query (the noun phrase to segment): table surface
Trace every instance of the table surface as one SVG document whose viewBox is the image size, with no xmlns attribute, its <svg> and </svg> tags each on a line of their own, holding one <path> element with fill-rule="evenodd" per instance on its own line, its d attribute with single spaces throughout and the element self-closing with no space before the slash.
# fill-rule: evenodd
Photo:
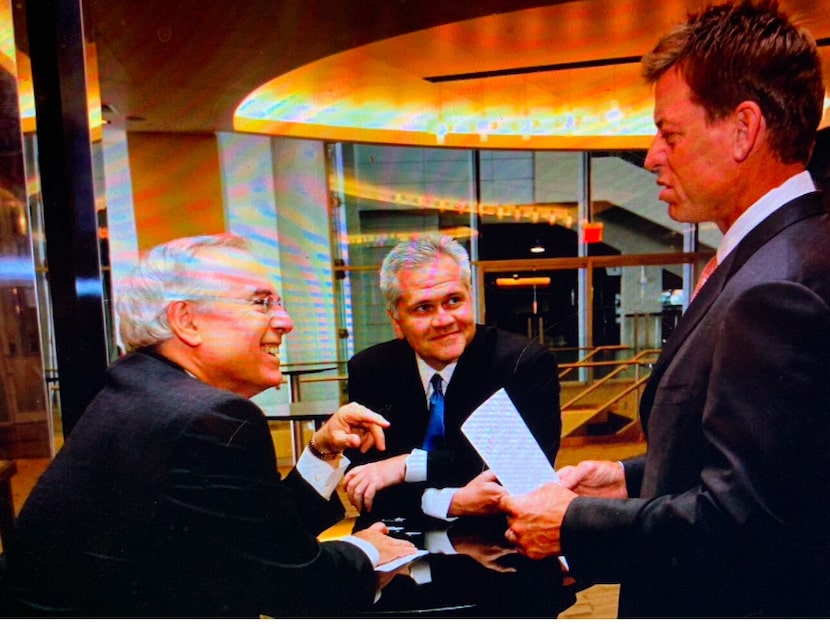
<svg viewBox="0 0 830 634">
<path fill-rule="evenodd" d="M 393 536 L 407 539 L 420 548 L 424 547 L 426 533 L 431 530 L 446 530 L 454 548 L 465 554 L 444 554 L 432 553 L 397 571 L 383 588 L 379 600 L 362 617 L 413 617 L 432 616 L 444 618 L 511 617 L 554 618 L 575 603 L 577 587 L 563 571 L 559 560 L 554 557 L 539 561 L 531 560 L 514 552 L 503 536 L 506 525 L 503 517 L 487 518 L 462 518 L 451 524 L 428 520 L 411 521 L 404 518 L 390 518 L 385 521 Z M 366 526 L 360 517 L 355 524 L 355 531 Z"/>
</svg>

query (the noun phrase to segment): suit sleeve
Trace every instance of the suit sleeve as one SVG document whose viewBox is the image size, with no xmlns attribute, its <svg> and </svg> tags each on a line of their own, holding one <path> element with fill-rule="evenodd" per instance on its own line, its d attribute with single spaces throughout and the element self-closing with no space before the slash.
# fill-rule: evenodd
<svg viewBox="0 0 830 634">
<path fill-rule="evenodd" d="M 517 363 L 515 377 L 509 382 L 507 390 L 526 422 L 528 427 L 552 465 L 554 464 L 560 444 L 562 427 L 560 405 L 560 386 L 557 358 L 552 350 L 538 346 L 534 349 L 526 348 Z"/>
<path fill-rule="evenodd" d="M 326 502 L 296 472 L 280 482 L 267 423 L 256 407 L 234 401 L 207 412 L 185 430 L 176 445 L 166 493 L 159 502 L 157 517 L 162 547 L 175 549 L 179 560 L 183 551 L 191 554 L 184 559 L 195 562 L 195 569 L 187 572 L 197 577 L 203 586 L 215 578 L 217 587 L 236 589 L 237 605 L 249 604 L 253 612 L 275 615 L 324 615 L 371 603 L 376 583 L 369 559 L 357 548 L 347 543 L 319 543 L 314 535 L 341 517 L 343 510 L 336 495 Z"/>
<path fill-rule="evenodd" d="M 829 477 L 830 434 L 826 421 L 830 400 L 828 361 L 830 353 L 830 312 L 824 301 L 806 287 L 785 281 L 755 286 L 736 298 L 713 333 L 715 344 L 702 421 L 704 441 L 698 485 L 687 490 L 649 499 L 605 500 L 579 497 L 570 504 L 562 528 L 562 546 L 576 579 L 587 582 L 622 582 L 634 571 L 648 571 L 656 578 L 666 579 L 678 591 L 702 579 L 728 575 L 735 566 L 772 565 L 804 575 L 817 553 L 826 553 L 827 547 L 821 543 L 828 527 L 828 511 L 816 504 Z M 648 427 L 654 429 L 661 424 L 658 393 Z"/>
</svg>

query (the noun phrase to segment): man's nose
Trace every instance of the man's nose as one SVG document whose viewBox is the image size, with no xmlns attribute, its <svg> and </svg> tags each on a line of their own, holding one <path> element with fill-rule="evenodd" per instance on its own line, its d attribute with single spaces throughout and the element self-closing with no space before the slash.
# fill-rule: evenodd
<svg viewBox="0 0 830 634">
<path fill-rule="evenodd" d="M 439 307 L 434 313 L 432 322 L 434 326 L 440 327 L 441 326 L 445 326 L 451 324 L 454 320 L 451 311 L 446 309 L 443 307 Z"/>
<path fill-rule="evenodd" d="M 285 334 L 293 330 L 293 321 L 288 313 L 284 308 L 280 306 L 273 309 L 269 318 L 269 327 L 276 330 L 282 330 Z"/>
<path fill-rule="evenodd" d="M 660 146 L 659 135 L 655 135 L 650 145 L 645 158 L 644 165 L 645 169 L 651 172 L 656 172 L 663 163 L 663 153 Z"/>
</svg>

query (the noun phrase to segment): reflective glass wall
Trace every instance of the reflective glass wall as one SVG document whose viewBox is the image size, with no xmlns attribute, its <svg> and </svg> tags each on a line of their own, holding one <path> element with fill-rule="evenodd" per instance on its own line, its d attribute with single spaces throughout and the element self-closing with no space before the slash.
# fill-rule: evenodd
<svg viewBox="0 0 830 634">
<path fill-rule="evenodd" d="M 408 148 L 355 144 L 331 144 L 328 152 L 337 254 L 337 298 L 343 338 L 341 354 L 346 358 L 355 352 L 394 336 L 378 288 L 377 273 L 383 257 L 396 242 L 421 232 L 438 231 L 454 236 L 471 252 L 477 281 L 475 289 L 479 321 L 532 337 L 559 350 L 562 361 L 575 361 L 597 347 L 643 350 L 661 347 L 687 303 L 695 265 L 716 247 L 717 234 L 671 220 L 659 198 L 654 176 L 643 168 L 644 152 L 591 153 L 544 151 L 492 151 Z"/>
<path fill-rule="evenodd" d="M 28 134 L 25 152 L 18 84 L 20 63 L 26 64 L 25 56 L 18 57 L 11 6 L 7 0 L 0 0 L 0 33 L 4 34 L 0 56 L 0 211 L 0 459 L 48 457 L 53 451 L 51 424 L 54 402 L 46 393 L 50 382 L 48 322 L 48 298 L 45 292 L 44 246 L 36 182 L 31 170 L 32 139 Z"/>
</svg>

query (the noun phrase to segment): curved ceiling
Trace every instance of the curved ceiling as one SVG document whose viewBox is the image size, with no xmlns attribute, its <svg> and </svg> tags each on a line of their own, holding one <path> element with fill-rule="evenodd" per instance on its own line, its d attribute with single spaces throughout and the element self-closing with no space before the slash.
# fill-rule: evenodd
<svg viewBox="0 0 830 634">
<path fill-rule="evenodd" d="M 653 135 L 651 93 L 639 77 L 639 57 L 653 46 L 655 38 L 701 2 L 682 0 L 579 0 L 567 2 L 486 1 L 442 3 L 429 0 L 250 0 L 246 3 L 92 0 L 89 6 L 91 30 L 98 49 L 102 101 L 110 106 L 110 116 L 123 118 L 128 131 L 237 131 L 333 140 L 457 147 L 615 149 L 645 147 Z M 782 5 L 824 45 L 825 71 L 829 79 L 830 10 L 824 0 L 782 0 Z"/>
</svg>

